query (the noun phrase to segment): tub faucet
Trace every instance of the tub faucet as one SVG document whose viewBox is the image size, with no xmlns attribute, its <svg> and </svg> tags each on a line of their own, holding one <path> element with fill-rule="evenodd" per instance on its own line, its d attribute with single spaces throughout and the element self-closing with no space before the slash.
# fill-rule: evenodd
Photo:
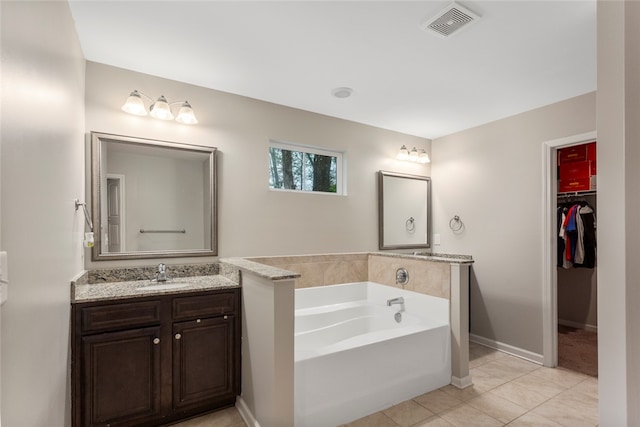
<svg viewBox="0 0 640 427">
<path fill-rule="evenodd" d="M 387 300 L 387 306 L 391 306 L 394 304 L 404 304 L 404 298 L 402 297 L 398 297 L 396 298 L 395 298 Z"/>
<path fill-rule="evenodd" d="M 158 266 L 158 270 L 156 276 L 156 281 L 159 282 L 166 282 L 168 278 L 166 272 L 166 268 L 165 264 L 161 263 Z"/>
</svg>

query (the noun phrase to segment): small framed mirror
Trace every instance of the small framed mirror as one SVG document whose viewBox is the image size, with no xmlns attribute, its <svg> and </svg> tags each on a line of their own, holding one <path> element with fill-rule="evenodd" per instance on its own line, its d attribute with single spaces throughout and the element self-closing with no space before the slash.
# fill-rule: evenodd
<svg viewBox="0 0 640 427">
<path fill-rule="evenodd" d="M 150 258 L 209 256 L 217 256 L 216 148 L 93 132 L 91 136 L 92 160 L 92 210 L 95 243 L 92 252 L 93 261 Z"/>
<path fill-rule="evenodd" d="M 430 216 L 431 212 L 430 199 L 431 193 L 430 186 L 431 182 L 430 177 L 382 171 L 378 172 L 379 230 L 379 249 L 397 249 L 430 248 Z"/>
</svg>

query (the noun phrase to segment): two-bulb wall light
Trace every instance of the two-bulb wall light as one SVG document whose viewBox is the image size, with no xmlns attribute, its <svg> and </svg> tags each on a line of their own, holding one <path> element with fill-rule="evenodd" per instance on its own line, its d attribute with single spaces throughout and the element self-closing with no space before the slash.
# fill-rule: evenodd
<svg viewBox="0 0 640 427">
<path fill-rule="evenodd" d="M 409 161 L 417 163 L 425 164 L 430 162 L 430 159 L 424 148 L 419 151 L 414 147 L 409 151 L 403 144 L 396 157 L 398 160 Z"/>
<path fill-rule="evenodd" d="M 125 103 L 120 109 L 130 114 L 142 116 L 149 114 L 151 117 L 162 120 L 175 120 L 184 124 L 197 124 L 198 122 L 191 106 L 188 101 L 168 102 L 166 98 L 162 95 L 155 101 L 150 97 L 141 92 L 134 90 L 130 94 Z M 174 117 L 170 107 L 175 104 L 181 104 L 178 114 Z M 147 109 L 142 98 L 143 96 L 152 102 L 148 110 Z"/>
</svg>

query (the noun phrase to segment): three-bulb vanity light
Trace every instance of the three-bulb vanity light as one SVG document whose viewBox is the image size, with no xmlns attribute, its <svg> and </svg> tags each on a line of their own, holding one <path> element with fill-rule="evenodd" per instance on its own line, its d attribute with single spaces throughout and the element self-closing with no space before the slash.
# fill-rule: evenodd
<svg viewBox="0 0 640 427">
<path fill-rule="evenodd" d="M 396 157 L 398 160 L 409 161 L 417 163 L 425 164 L 430 162 L 429 156 L 423 148 L 419 152 L 414 146 L 410 152 L 403 144 Z"/>
<path fill-rule="evenodd" d="M 168 102 L 166 98 L 162 95 L 155 101 L 150 97 L 141 92 L 134 90 L 130 94 L 125 103 L 121 108 L 124 111 L 133 115 L 144 116 L 148 114 L 154 118 L 162 120 L 173 120 L 174 116 L 171 110 L 171 105 L 176 104 L 181 104 L 181 105 L 175 120 L 184 124 L 197 124 L 198 122 L 192 109 L 188 101 Z M 142 96 L 148 99 L 152 102 L 148 111 L 143 101 Z"/>
</svg>

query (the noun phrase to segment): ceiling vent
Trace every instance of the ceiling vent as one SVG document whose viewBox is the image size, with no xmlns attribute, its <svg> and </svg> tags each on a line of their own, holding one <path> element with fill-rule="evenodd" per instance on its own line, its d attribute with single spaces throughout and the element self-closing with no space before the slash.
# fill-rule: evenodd
<svg viewBox="0 0 640 427">
<path fill-rule="evenodd" d="M 458 3 L 453 2 L 441 11 L 434 17 L 427 19 L 421 23 L 420 27 L 424 30 L 429 32 L 433 32 L 439 36 L 447 38 L 467 27 L 478 20 L 481 17 Z"/>
</svg>

